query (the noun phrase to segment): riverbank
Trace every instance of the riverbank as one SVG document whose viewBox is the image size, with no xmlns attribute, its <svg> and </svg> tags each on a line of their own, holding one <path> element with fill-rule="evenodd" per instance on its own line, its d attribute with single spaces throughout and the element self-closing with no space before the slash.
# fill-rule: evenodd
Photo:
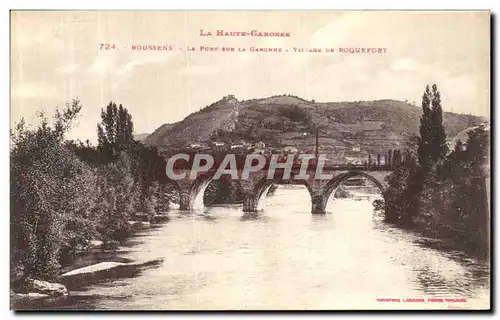
<svg viewBox="0 0 500 320">
<path fill-rule="evenodd" d="M 423 244 L 430 248 L 436 249 L 445 252 L 450 252 L 459 253 L 464 256 L 471 256 L 482 261 L 489 261 L 490 257 L 490 250 L 481 245 L 475 245 L 465 241 L 461 241 L 456 237 L 448 237 L 434 227 L 424 223 L 416 223 L 412 226 L 406 227 L 402 226 L 400 227 L 412 232 L 420 234 L 425 240 Z"/>
<path fill-rule="evenodd" d="M 384 218 L 384 221 L 392 225 L 396 228 L 414 233 L 419 235 L 420 239 L 417 244 L 448 253 L 452 253 L 456 256 L 471 257 L 483 262 L 490 262 L 490 249 L 480 245 L 475 245 L 463 240 L 462 241 L 457 237 L 446 236 L 446 234 L 434 226 L 424 222 L 416 222 L 410 225 L 408 225 L 393 223 Z M 385 217 L 380 211 L 376 211 L 380 214 Z"/>
<path fill-rule="evenodd" d="M 158 228 L 170 220 L 168 214 L 157 215 L 152 218 L 142 213 L 138 213 L 133 216 L 135 220 L 127 222 L 131 227 L 131 232 L 126 239 L 118 242 L 113 242 L 106 244 L 98 240 L 91 241 L 87 249 L 75 253 L 66 259 L 61 267 L 60 273 L 53 282 L 43 281 L 36 279 L 16 279 L 11 282 L 10 295 L 11 309 L 18 310 L 31 310 L 41 308 L 47 305 L 53 305 L 64 304 L 64 300 L 70 298 L 73 290 L 80 290 L 85 287 L 114 279 L 134 277 L 144 270 L 160 266 L 164 262 L 163 258 L 154 258 L 138 261 L 119 257 L 127 243 L 140 233 L 148 230 Z M 156 222 L 151 224 L 148 220 Z"/>
</svg>

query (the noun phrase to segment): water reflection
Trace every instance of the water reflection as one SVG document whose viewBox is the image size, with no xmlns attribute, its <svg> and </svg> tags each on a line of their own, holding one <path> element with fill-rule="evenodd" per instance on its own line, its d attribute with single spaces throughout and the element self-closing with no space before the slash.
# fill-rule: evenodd
<svg viewBox="0 0 500 320">
<path fill-rule="evenodd" d="M 257 220 L 263 217 L 259 212 L 244 212 L 239 220 L 244 221 L 251 220 L 249 221 Z"/>
</svg>

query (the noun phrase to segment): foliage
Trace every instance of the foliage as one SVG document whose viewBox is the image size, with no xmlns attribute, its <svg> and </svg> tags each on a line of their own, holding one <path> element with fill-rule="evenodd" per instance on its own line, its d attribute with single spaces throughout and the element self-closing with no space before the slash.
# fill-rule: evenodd
<svg viewBox="0 0 500 320">
<path fill-rule="evenodd" d="M 62 110 L 56 110 L 52 123 L 41 113 L 39 126 L 28 128 L 22 120 L 11 133 L 12 144 L 11 151 L 11 275 L 13 279 L 30 277 L 40 279 L 52 279 L 58 274 L 61 262 L 74 253 L 86 249 L 92 239 L 98 239 L 109 242 L 123 239 L 132 231 L 129 221 L 131 214 L 145 208 L 152 216 L 160 211 L 167 211 L 169 200 L 160 186 L 164 178 L 164 161 L 158 154 L 155 148 L 149 148 L 132 139 L 133 125 L 131 116 L 125 108 L 111 102 L 101 114 L 103 120 L 98 126 L 98 147 L 92 146 L 88 140 L 84 144 L 80 141 L 66 140 L 65 136 L 81 110 L 80 102 L 76 100 Z"/>
<path fill-rule="evenodd" d="M 144 203 L 144 207 L 146 212 L 151 220 L 154 215 L 165 212 L 169 211 L 170 197 L 167 195 L 168 191 L 166 184 L 160 184 L 157 182 L 153 182 L 151 186 L 147 190 L 147 194 Z"/>
<path fill-rule="evenodd" d="M 420 122 L 420 136 L 418 142 L 418 150 L 419 162 L 425 172 L 435 169 L 435 166 L 442 165 L 447 153 L 446 136 L 443 124 L 443 118 L 440 95 L 440 94 L 435 83 L 432 87 L 432 92 L 427 85 L 422 98 L 422 107 L 423 113 Z"/>
<path fill-rule="evenodd" d="M 348 191 L 344 185 L 340 185 L 335 192 L 334 197 L 335 198 L 351 198 L 353 195 Z"/>
<path fill-rule="evenodd" d="M 41 124 L 35 128 L 27 128 L 22 120 L 12 133 L 11 164 L 11 232 L 12 238 L 11 271 L 15 273 L 22 270 L 23 277 L 53 278 L 58 273 L 60 253 L 79 244 L 84 245 L 95 235 L 95 213 L 92 209 L 98 196 L 95 190 L 95 177 L 91 168 L 81 161 L 69 150 L 63 144 L 64 137 L 81 108 L 79 101 L 75 100 L 62 111 L 57 111 L 54 117 L 53 126 L 49 125 L 48 119 L 41 113 L 40 118 Z"/>
<path fill-rule="evenodd" d="M 134 209 L 140 211 L 144 210 L 152 212 L 156 205 L 150 202 L 155 202 L 153 195 L 156 191 L 149 190 L 150 188 L 158 190 L 158 186 L 152 186 L 155 181 L 165 183 L 166 175 L 164 174 L 165 164 L 164 160 L 158 153 L 156 147 L 148 147 L 140 142 L 133 139 L 133 123 L 132 118 L 127 109 L 120 104 L 118 108 L 114 102 L 110 102 L 107 106 L 105 110 L 101 110 L 101 121 L 98 125 L 98 144 L 97 148 L 89 148 L 80 143 L 77 154 L 81 154 L 84 159 L 95 157 L 96 159 L 90 162 L 101 164 L 109 164 L 116 161 L 119 156 L 125 157 L 124 152 L 127 158 L 127 167 L 130 172 L 134 187 L 138 192 L 135 196 Z M 165 198 L 160 200 L 164 202 Z"/>
<path fill-rule="evenodd" d="M 109 159 L 115 159 L 123 151 L 129 149 L 134 141 L 133 136 L 133 127 L 132 118 L 127 109 L 120 104 L 118 108 L 114 102 L 111 102 L 107 105 L 106 110 L 101 110 L 101 123 L 97 125 L 98 139 L 98 149 Z"/>
<path fill-rule="evenodd" d="M 122 153 L 116 161 L 102 166 L 98 168 L 98 182 L 97 186 L 100 194 L 100 198 L 96 208 L 99 213 L 99 225 L 98 230 L 104 241 L 106 241 L 124 238 L 130 231 L 128 220 L 135 208 L 139 195 L 132 176 L 131 169 L 131 159 L 126 153 Z"/>
<path fill-rule="evenodd" d="M 418 208 L 418 202 L 421 189 L 420 178 L 420 168 L 418 164 L 417 156 L 415 150 L 417 138 L 413 137 L 408 143 L 408 147 L 405 153 L 404 161 L 401 166 L 397 166 L 393 172 L 388 178 L 389 187 L 383 193 L 385 201 L 385 214 L 388 221 L 400 224 L 411 224 L 413 217 L 417 214 Z"/>
<path fill-rule="evenodd" d="M 204 202 L 206 205 L 221 204 L 226 204 L 243 203 L 243 194 L 240 186 L 239 188 L 235 181 L 228 180 L 223 178 L 214 180 L 208 185 L 204 195 Z"/>
<path fill-rule="evenodd" d="M 375 204 L 376 209 L 384 208 L 385 217 L 387 221 L 419 229 L 441 238 L 451 240 L 465 250 L 470 250 L 483 255 L 488 252 L 489 243 L 487 187 L 486 183 L 488 175 L 486 171 L 489 157 L 489 133 L 483 125 L 469 131 L 467 143 L 457 142 L 453 151 L 449 155 L 445 138 L 439 92 L 434 84 L 431 92 L 427 85 L 422 101 L 422 115 L 420 131 L 420 137 L 413 138 L 404 154 L 402 162 L 388 178 L 389 188 L 383 192 L 384 202 Z"/>
</svg>

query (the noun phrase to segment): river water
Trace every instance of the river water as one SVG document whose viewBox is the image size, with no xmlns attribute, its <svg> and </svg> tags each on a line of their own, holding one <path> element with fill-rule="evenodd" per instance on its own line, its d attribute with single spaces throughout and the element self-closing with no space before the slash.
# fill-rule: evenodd
<svg viewBox="0 0 500 320">
<path fill-rule="evenodd" d="M 145 270 L 135 277 L 111 280 L 72 291 L 71 295 L 59 308 L 130 310 L 247 309 L 405 309 L 489 308 L 489 265 L 457 252 L 445 252 L 429 247 L 425 238 L 409 231 L 399 229 L 385 223 L 373 211 L 372 198 L 342 199 L 330 199 L 326 215 L 311 215 L 308 191 L 302 186 L 279 186 L 274 196 L 267 196 L 265 210 L 257 214 L 243 214 L 241 207 L 235 205 L 206 208 L 188 214 L 175 210 L 171 211 L 172 220 L 158 228 L 147 230 L 132 238 L 119 254 L 120 257 L 138 261 L 164 257 L 164 263 L 156 268 Z M 452 298 L 465 300 L 429 302 L 428 298 Z M 413 298 L 425 298 L 424 302 L 404 302 Z M 401 299 L 390 303 L 378 299 Z"/>
</svg>

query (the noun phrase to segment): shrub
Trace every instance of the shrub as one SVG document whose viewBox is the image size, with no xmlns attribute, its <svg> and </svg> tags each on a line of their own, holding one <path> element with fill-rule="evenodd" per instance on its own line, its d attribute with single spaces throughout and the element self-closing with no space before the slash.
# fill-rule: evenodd
<svg viewBox="0 0 500 320">
<path fill-rule="evenodd" d="M 78 101 L 74 101 L 63 112 L 57 111 L 54 117 L 54 125 L 50 126 L 46 117 L 42 113 L 40 117 L 41 123 L 35 128 L 27 128 L 22 120 L 12 133 L 11 164 L 11 272 L 15 277 L 19 271 L 25 277 L 48 279 L 54 278 L 58 271 L 61 252 L 69 248 L 86 245 L 95 234 L 95 220 L 93 208 L 97 197 L 95 189 L 95 177 L 92 170 L 63 145 L 64 135 L 81 108 Z"/>
<path fill-rule="evenodd" d="M 127 222 L 132 214 L 139 199 L 139 191 L 134 182 L 131 171 L 131 162 L 130 157 L 125 153 L 121 153 L 117 160 L 102 166 L 98 167 L 98 183 L 99 201 L 96 209 L 99 220 L 99 226 L 98 230 L 104 241 L 124 239 L 132 230 Z"/>
</svg>

